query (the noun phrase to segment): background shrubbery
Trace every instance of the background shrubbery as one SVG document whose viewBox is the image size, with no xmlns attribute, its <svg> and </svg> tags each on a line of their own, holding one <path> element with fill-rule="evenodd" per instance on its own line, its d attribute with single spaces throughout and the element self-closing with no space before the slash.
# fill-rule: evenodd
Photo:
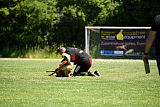
<svg viewBox="0 0 160 107">
<path fill-rule="evenodd" d="M 50 50 L 55 50 L 55 46 L 56 47 L 63 44 L 65 46 L 73 46 L 78 47 L 82 49 L 84 48 L 84 27 L 87 26 L 150 26 L 152 20 L 155 15 L 160 13 L 160 0 L 151 0 L 153 1 L 147 0 L 0 0 L 0 57 L 24 57 L 26 53 L 30 50 L 40 49 L 46 50 L 46 46 Z M 13 55 L 14 52 L 17 55 Z"/>
</svg>

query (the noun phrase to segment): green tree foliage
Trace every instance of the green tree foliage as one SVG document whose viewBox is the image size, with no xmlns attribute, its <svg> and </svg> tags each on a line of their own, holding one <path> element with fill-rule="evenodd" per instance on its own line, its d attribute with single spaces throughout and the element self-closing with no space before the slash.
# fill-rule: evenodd
<svg viewBox="0 0 160 107">
<path fill-rule="evenodd" d="M 93 25 L 97 26 L 150 26 L 152 20 L 155 15 L 160 13 L 160 9 L 159 0 L 151 0 L 153 1 L 147 0 L 0 0 L 0 31 L 1 29 L 0 36 L 0 49 L 2 50 L 5 48 L 13 48 L 15 47 L 19 49 L 24 48 L 28 48 L 37 46 L 40 47 L 49 46 L 51 47 L 56 44 L 62 44 L 68 46 L 84 47 L 84 27 Z"/>
</svg>

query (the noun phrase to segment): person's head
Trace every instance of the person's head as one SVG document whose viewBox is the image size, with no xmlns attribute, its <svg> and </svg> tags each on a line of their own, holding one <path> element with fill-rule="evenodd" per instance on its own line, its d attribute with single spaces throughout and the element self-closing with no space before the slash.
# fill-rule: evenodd
<svg viewBox="0 0 160 107">
<path fill-rule="evenodd" d="M 62 53 L 65 53 L 66 49 L 64 47 L 60 47 L 57 49 L 57 53 L 58 53 L 62 55 Z"/>
</svg>

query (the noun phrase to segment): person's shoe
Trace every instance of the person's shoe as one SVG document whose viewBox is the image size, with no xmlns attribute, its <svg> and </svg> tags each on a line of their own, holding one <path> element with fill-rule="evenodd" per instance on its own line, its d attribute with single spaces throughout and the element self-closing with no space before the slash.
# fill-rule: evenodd
<svg viewBox="0 0 160 107">
<path fill-rule="evenodd" d="M 98 76 L 91 71 L 88 71 L 88 76 Z"/>
<path fill-rule="evenodd" d="M 94 73 L 95 74 L 98 76 L 102 76 L 101 75 L 99 72 L 99 71 L 96 70 Z"/>
</svg>

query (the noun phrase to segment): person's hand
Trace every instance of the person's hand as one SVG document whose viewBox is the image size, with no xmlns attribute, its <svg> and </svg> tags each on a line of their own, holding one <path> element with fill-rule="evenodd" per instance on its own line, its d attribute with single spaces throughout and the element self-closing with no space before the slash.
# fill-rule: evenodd
<svg viewBox="0 0 160 107">
<path fill-rule="evenodd" d="M 144 60 L 142 61 L 147 61 L 149 57 L 149 55 L 143 55 L 142 59 Z"/>
<path fill-rule="evenodd" d="M 59 70 L 59 67 L 58 67 L 54 70 L 57 71 Z"/>
</svg>

